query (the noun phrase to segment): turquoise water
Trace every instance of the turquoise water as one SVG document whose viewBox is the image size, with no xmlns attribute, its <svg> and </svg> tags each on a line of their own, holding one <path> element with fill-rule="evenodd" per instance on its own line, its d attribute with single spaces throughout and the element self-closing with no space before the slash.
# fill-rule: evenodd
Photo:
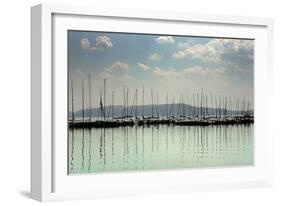
<svg viewBox="0 0 281 206">
<path fill-rule="evenodd" d="M 145 127 L 147 126 L 141 126 L 99 129 L 94 128 L 90 129 L 69 129 L 68 154 L 68 168 L 69 174 L 110 172 L 117 171 L 151 170 L 185 168 L 195 168 L 252 165 L 254 165 L 254 124 L 250 125 L 237 125 L 227 126 L 223 125 L 202 127 L 203 126 L 174 126 L 164 125 Z"/>
</svg>

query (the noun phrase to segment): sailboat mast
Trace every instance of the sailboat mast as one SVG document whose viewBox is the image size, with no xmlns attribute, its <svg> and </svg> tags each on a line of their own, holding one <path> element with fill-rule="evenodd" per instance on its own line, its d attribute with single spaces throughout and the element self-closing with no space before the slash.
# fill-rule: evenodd
<svg viewBox="0 0 281 206">
<path fill-rule="evenodd" d="M 160 114 L 159 107 L 159 103 L 158 92 L 156 92 L 156 104 L 157 104 L 156 109 L 157 115 L 159 119 L 159 112 Z"/>
<path fill-rule="evenodd" d="M 213 104 L 213 93 L 211 91 L 211 115 L 213 116 L 214 115 L 213 112 L 214 107 Z"/>
<path fill-rule="evenodd" d="M 82 80 L 82 120 L 84 123 L 84 80 Z"/>
<path fill-rule="evenodd" d="M 137 118 L 138 114 L 138 109 L 137 111 L 138 107 L 138 89 L 136 89 L 136 105 L 135 114 L 135 118 Z"/>
<path fill-rule="evenodd" d="M 228 115 L 231 116 L 232 114 L 232 98 L 231 95 L 228 99 L 228 109 L 227 107 L 228 111 Z"/>
<path fill-rule="evenodd" d="M 165 110 L 166 116 L 168 119 L 168 108 L 169 110 L 168 103 L 168 94 L 167 92 L 166 99 L 166 103 L 165 108 L 166 112 Z"/>
<path fill-rule="evenodd" d="M 202 118 L 202 90 L 201 88 L 200 101 L 199 105 L 200 103 L 200 115 Z"/>
<path fill-rule="evenodd" d="M 91 83 L 90 72 L 88 75 L 88 79 L 89 93 L 89 119 L 91 122 Z"/>
<path fill-rule="evenodd" d="M 173 96 L 172 103 L 172 104 L 170 108 L 169 115 L 169 117 L 172 113 L 173 114 L 172 117 L 174 117 L 174 107 L 173 109 L 174 105 L 174 98 Z"/>
<path fill-rule="evenodd" d="M 125 85 L 123 85 L 123 109 L 122 118 L 124 118 L 125 117 L 126 105 L 125 90 Z"/>
<path fill-rule="evenodd" d="M 111 111 L 111 117 L 113 120 L 114 116 L 114 89 L 112 92 L 112 98 Z"/>
<path fill-rule="evenodd" d="M 144 119 L 144 85 L 143 85 L 142 98 L 142 116 Z"/>
<path fill-rule="evenodd" d="M 74 113 L 74 102 L 73 89 L 73 80 L 71 80 L 71 89 L 72 103 L 72 122 L 76 121 L 75 120 Z"/>
<path fill-rule="evenodd" d="M 102 90 L 100 86 L 99 89 L 100 93 L 99 91 L 100 95 L 100 109 L 99 110 L 101 119 L 102 119 L 104 115 L 103 116 L 104 112 L 103 114 L 104 111 L 103 110 L 102 97 Z"/>
<path fill-rule="evenodd" d="M 206 94 L 205 103 L 205 114 L 208 118 L 209 115 L 208 106 L 208 94 Z"/>
<path fill-rule="evenodd" d="M 186 106 L 185 108 L 186 102 L 186 98 L 184 94 L 182 94 L 182 104 L 183 116 L 186 117 Z"/>
<path fill-rule="evenodd" d="M 239 99 L 237 96 L 236 100 L 235 111 L 235 116 L 239 116 Z"/>
<path fill-rule="evenodd" d="M 185 97 L 182 93 L 182 106 L 183 116 L 186 117 L 186 110 L 185 106 L 186 102 L 185 103 L 186 99 Z"/>
<path fill-rule="evenodd" d="M 154 117 L 154 113 L 153 102 L 153 89 L 151 89 L 151 95 L 152 107 L 151 106 L 152 110 L 152 117 Z"/>
<path fill-rule="evenodd" d="M 192 101 L 193 99 L 192 104 L 192 115 L 193 117 L 196 116 L 195 105 L 195 95 L 193 92 L 192 97 Z"/>
<path fill-rule="evenodd" d="M 106 79 L 104 79 L 104 91 L 103 89 L 104 95 L 103 109 L 104 111 L 104 121 L 106 118 Z"/>
<path fill-rule="evenodd" d="M 222 97 L 221 96 L 217 97 L 219 98 L 219 101 L 218 106 L 219 104 L 218 110 L 219 116 L 221 119 L 222 115 L 222 104 L 223 106 L 222 101 Z"/>
<path fill-rule="evenodd" d="M 197 108 L 196 111 L 197 109 L 196 115 L 197 113 L 197 117 L 198 117 L 200 113 L 199 100 L 199 94 L 197 93 L 196 107 Z"/>
<path fill-rule="evenodd" d="M 190 105 L 189 98 L 189 94 L 187 94 L 186 99 L 186 106 L 185 104 L 186 110 L 186 116 L 190 116 Z"/>
<path fill-rule="evenodd" d="M 215 94 L 214 99 L 214 106 L 213 106 L 215 110 L 215 116 L 217 119 L 217 96 Z"/>
<path fill-rule="evenodd" d="M 180 117 L 181 115 L 181 110 L 180 112 L 181 108 L 181 97 L 180 95 L 179 102 L 177 105 L 177 116 Z"/>
<path fill-rule="evenodd" d="M 127 88 L 126 102 L 127 106 L 126 105 L 127 110 L 126 115 L 127 119 L 129 116 L 129 88 Z"/>
</svg>

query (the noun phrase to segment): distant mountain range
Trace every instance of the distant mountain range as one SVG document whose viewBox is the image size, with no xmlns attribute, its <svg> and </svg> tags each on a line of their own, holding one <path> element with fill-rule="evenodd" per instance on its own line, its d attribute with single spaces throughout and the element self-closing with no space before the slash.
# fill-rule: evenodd
<svg viewBox="0 0 281 206">
<path fill-rule="evenodd" d="M 171 116 L 188 115 L 204 114 L 207 115 L 214 115 L 217 113 L 222 113 L 226 112 L 228 114 L 239 114 L 239 111 L 233 111 L 229 110 L 225 111 L 223 108 L 219 109 L 209 108 L 204 108 L 196 107 L 186 104 L 161 104 L 157 105 L 148 105 L 133 106 L 125 107 L 120 105 L 116 105 L 112 107 L 107 105 L 104 109 L 106 114 L 106 116 L 111 117 L 112 115 L 112 109 L 113 111 L 113 116 L 116 117 L 121 117 L 125 115 L 131 116 L 135 116 L 137 113 L 137 116 L 152 116 L 152 110 L 153 112 L 153 116 L 166 116 L 167 114 Z M 100 117 L 101 113 L 100 108 L 92 108 L 91 111 L 91 116 L 94 117 Z M 79 110 L 74 113 L 75 118 L 76 117 L 82 117 L 82 110 Z M 89 117 L 90 113 L 90 109 L 88 108 L 84 110 L 84 115 L 85 117 Z M 69 117 L 71 117 L 72 113 L 73 112 L 69 112 Z M 249 113 L 249 114 L 253 114 L 253 113 L 252 109 Z"/>
</svg>

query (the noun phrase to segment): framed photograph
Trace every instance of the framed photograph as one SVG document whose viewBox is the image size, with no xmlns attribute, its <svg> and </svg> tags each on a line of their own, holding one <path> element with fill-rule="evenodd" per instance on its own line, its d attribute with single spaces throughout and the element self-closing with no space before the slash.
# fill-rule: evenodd
<svg viewBox="0 0 281 206">
<path fill-rule="evenodd" d="M 84 7 L 43 4 L 32 8 L 31 30 L 32 52 L 32 110 L 31 193 L 33 198 L 42 201 L 120 196 L 156 193 L 165 193 L 272 186 L 272 135 L 269 130 L 268 119 L 272 72 L 272 20 L 267 18 L 200 15 L 195 14 L 113 10 Z"/>
</svg>

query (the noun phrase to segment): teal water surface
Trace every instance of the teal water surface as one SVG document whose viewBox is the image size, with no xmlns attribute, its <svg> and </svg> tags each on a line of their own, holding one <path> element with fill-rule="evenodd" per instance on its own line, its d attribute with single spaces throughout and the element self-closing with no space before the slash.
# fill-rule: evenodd
<svg viewBox="0 0 281 206">
<path fill-rule="evenodd" d="M 163 125 L 146 127 L 146 126 L 121 127 L 117 128 L 85 129 L 69 129 L 68 152 L 68 174 L 95 173 L 121 171 L 150 170 L 188 168 L 221 167 L 228 166 L 241 166 L 254 164 L 254 124 L 248 125 L 233 125 L 229 126 L 223 125 L 201 127 L 203 126 L 175 126 Z"/>
</svg>

